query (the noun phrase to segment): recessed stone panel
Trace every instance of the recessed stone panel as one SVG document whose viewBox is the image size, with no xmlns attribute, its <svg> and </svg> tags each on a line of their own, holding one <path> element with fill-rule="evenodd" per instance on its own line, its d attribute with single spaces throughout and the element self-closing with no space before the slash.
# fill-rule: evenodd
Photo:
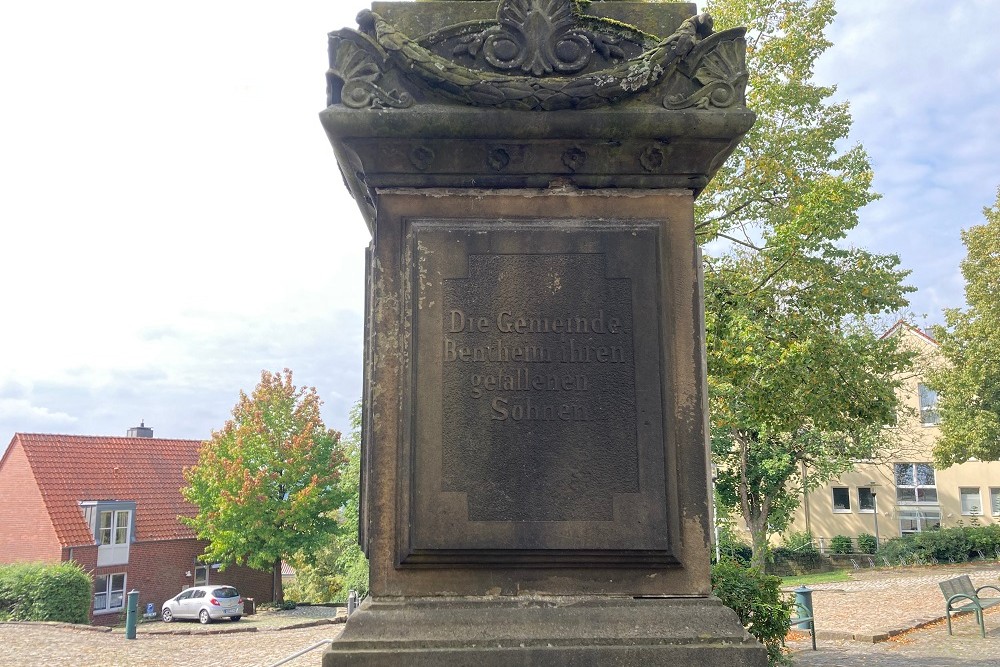
<svg viewBox="0 0 1000 667">
<path fill-rule="evenodd" d="M 401 565 L 519 563 L 526 565 L 671 563 L 669 543 L 661 374 L 663 363 L 659 301 L 659 230 L 650 223 L 576 221 L 571 223 L 471 221 L 440 223 L 427 219 L 410 225 L 412 374 L 410 438 L 404 449 L 408 465 L 409 534 L 402 547 Z"/>
</svg>

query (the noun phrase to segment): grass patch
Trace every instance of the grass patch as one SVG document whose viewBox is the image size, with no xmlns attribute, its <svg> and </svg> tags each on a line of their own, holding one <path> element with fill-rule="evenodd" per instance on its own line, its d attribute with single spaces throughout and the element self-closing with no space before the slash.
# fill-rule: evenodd
<svg viewBox="0 0 1000 667">
<path fill-rule="evenodd" d="M 797 586 L 851 581 L 851 576 L 848 570 L 835 570 L 834 571 L 818 573 L 806 575 L 785 577 L 782 578 L 782 587 Z"/>
</svg>

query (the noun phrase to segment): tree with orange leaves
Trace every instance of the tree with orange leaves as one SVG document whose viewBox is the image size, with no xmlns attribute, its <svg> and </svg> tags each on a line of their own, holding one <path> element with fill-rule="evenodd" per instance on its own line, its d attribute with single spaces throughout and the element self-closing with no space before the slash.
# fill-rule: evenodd
<svg viewBox="0 0 1000 667">
<path fill-rule="evenodd" d="M 233 563 L 273 572 L 273 601 L 282 604 L 281 561 L 297 553 L 307 556 L 327 541 L 338 528 L 338 511 L 346 499 L 339 473 L 344 459 L 338 431 L 326 428 L 320 414 L 321 403 L 315 388 L 295 387 L 290 369 L 280 373 L 262 372 L 260 382 L 249 397 L 242 390 L 230 420 L 203 445 L 197 464 L 184 472 L 188 486 L 181 490 L 185 499 L 199 507 L 195 517 L 180 517 L 181 521 L 195 529 L 197 536 L 210 542 L 201 558 L 207 562 Z"/>
</svg>

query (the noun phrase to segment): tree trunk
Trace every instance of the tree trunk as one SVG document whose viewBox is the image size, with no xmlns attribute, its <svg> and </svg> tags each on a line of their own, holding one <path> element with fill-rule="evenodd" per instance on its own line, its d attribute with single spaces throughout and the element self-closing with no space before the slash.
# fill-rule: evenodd
<svg viewBox="0 0 1000 667">
<path fill-rule="evenodd" d="M 751 534 L 751 545 L 752 549 L 751 566 L 757 568 L 762 572 L 764 572 L 766 565 L 767 543 L 768 537 L 766 517 L 762 520 L 746 521 Z"/>
<path fill-rule="evenodd" d="M 274 562 L 272 572 L 273 576 L 272 581 L 272 599 L 274 603 L 279 605 L 284 603 L 284 598 L 282 576 L 282 562 L 280 558 Z"/>
</svg>

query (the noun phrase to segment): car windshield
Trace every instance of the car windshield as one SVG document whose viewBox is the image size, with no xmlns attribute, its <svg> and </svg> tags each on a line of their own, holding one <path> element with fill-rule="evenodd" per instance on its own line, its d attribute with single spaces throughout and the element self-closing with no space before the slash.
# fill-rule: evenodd
<svg viewBox="0 0 1000 667">
<path fill-rule="evenodd" d="M 217 598 L 230 598 L 239 597 L 239 593 L 235 588 L 231 587 L 221 587 L 213 590 L 212 595 Z"/>
</svg>

